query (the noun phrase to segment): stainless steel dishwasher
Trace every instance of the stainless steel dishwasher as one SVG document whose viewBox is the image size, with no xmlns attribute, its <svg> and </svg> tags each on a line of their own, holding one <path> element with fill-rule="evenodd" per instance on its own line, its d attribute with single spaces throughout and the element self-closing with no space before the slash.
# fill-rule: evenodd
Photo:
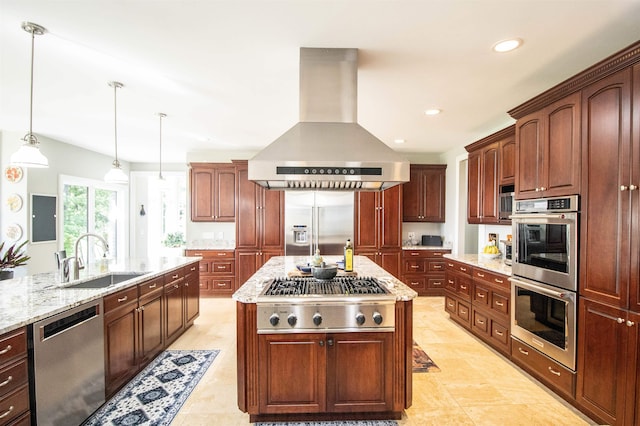
<svg viewBox="0 0 640 426">
<path fill-rule="evenodd" d="M 57 426 L 79 425 L 100 406 L 105 402 L 104 345 L 104 328 L 103 303 L 102 299 L 86 303 L 32 324 L 34 393 L 35 397 L 35 410 L 38 426 L 48 425 Z"/>
</svg>

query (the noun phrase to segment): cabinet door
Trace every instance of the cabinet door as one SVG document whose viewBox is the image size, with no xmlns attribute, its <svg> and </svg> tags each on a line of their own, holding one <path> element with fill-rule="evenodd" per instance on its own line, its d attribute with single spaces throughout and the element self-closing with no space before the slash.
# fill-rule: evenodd
<svg viewBox="0 0 640 426">
<path fill-rule="evenodd" d="M 258 336 L 258 372 L 260 413 L 277 413 L 281 412 L 294 413 L 303 413 L 324 412 L 326 408 L 326 365 L 325 334 L 263 334 Z"/>
<path fill-rule="evenodd" d="M 137 356 L 137 329 L 138 325 L 137 320 L 137 301 L 133 301 L 126 305 L 105 314 L 104 336 L 105 340 L 105 366 L 106 396 L 110 397 L 137 372 L 138 367 Z"/>
<path fill-rule="evenodd" d="M 421 193 L 422 192 L 424 176 L 421 169 L 412 165 L 410 168 L 410 181 L 402 184 L 403 200 L 403 221 L 408 222 L 418 222 L 422 221 L 423 210 L 424 206 L 424 198 Z"/>
<path fill-rule="evenodd" d="M 236 250 L 236 278 L 238 287 L 242 286 L 257 270 L 261 262 L 259 256 L 260 256 L 259 252 L 252 250 Z"/>
<path fill-rule="evenodd" d="M 445 198 L 446 190 L 446 166 L 442 167 L 429 167 L 424 170 L 424 208 L 423 221 L 428 222 L 445 222 L 445 210 L 446 202 Z"/>
<path fill-rule="evenodd" d="M 236 172 L 234 167 L 221 167 L 216 170 L 216 185 L 214 193 L 214 201 L 216 205 L 215 211 L 216 221 L 223 222 L 231 222 L 235 221 Z"/>
<path fill-rule="evenodd" d="M 630 247 L 629 235 L 631 216 L 629 191 L 620 191 L 621 185 L 629 185 L 630 129 L 631 109 L 630 101 L 631 83 L 631 70 L 624 70 L 597 82 L 583 91 L 582 124 L 583 145 L 582 168 L 581 226 L 580 255 L 580 295 L 626 309 L 629 305 Z"/>
<path fill-rule="evenodd" d="M 580 131 L 581 107 L 580 102 L 581 94 L 577 92 L 545 108 L 545 118 L 547 122 L 545 129 L 544 153 L 541 166 L 543 173 L 538 183 L 544 197 L 578 194 L 580 193 L 580 159 L 581 145 Z"/>
<path fill-rule="evenodd" d="M 386 271 L 391 274 L 395 277 L 400 277 L 402 253 L 400 249 L 384 249 L 379 252 L 377 259 L 377 263 Z"/>
<path fill-rule="evenodd" d="M 249 248 L 258 249 L 260 243 L 259 234 L 259 221 L 258 202 L 261 191 L 260 187 L 254 183 L 248 180 L 248 169 L 246 163 L 237 167 L 237 189 L 236 232 L 236 248 Z"/>
<path fill-rule="evenodd" d="M 377 231 L 379 212 L 379 206 L 377 202 L 377 193 L 373 192 L 361 192 L 355 192 L 355 203 L 354 207 L 356 219 L 354 241 L 356 250 L 360 251 L 369 251 L 378 249 L 378 229 Z"/>
<path fill-rule="evenodd" d="M 213 221 L 215 216 L 214 211 L 214 203 L 213 196 L 215 184 L 214 172 L 213 168 L 201 168 L 193 167 L 190 174 L 191 192 L 191 221 Z"/>
<path fill-rule="evenodd" d="M 630 309 L 636 312 L 640 312 L 640 113 L 637 112 L 633 115 L 631 148 L 630 167 L 629 193 L 631 213 L 631 229 L 630 236 L 631 256 L 630 279 Z M 640 108 L 640 64 L 633 67 L 633 104 L 635 108 Z"/>
<path fill-rule="evenodd" d="M 184 329 L 184 285 L 183 278 L 182 278 L 165 285 L 164 289 L 165 305 L 165 340 L 167 345 L 171 344 L 182 332 Z"/>
<path fill-rule="evenodd" d="M 480 198 L 481 212 L 481 219 L 482 223 L 498 223 L 498 175 L 499 171 L 498 164 L 499 143 L 495 143 L 488 146 L 482 150 L 481 163 L 481 179 L 480 184 L 482 189 Z"/>
<path fill-rule="evenodd" d="M 515 199 L 535 198 L 539 196 L 539 177 L 541 173 L 542 155 L 544 155 L 542 138 L 544 134 L 543 112 L 539 111 L 526 116 L 518 120 L 516 126 L 516 156 L 517 174 L 515 182 Z"/>
<path fill-rule="evenodd" d="M 626 313 L 621 310 L 585 299 L 580 297 L 579 309 L 578 350 L 578 368 L 576 397 L 579 404 L 596 414 L 608 424 L 631 424 L 631 418 L 626 423 L 624 418 L 625 406 L 625 378 L 628 374 L 635 379 L 635 374 L 627 370 L 627 359 L 629 327 L 625 324 Z M 633 399 L 629 398 L 630 404 Z"/>
<path fill-rule="evenodd" d="M 261 245 L 261 249 L 268 250 L 284 250 L 284 191 L 279 191 L 262 189 L 260 211 L 261 224 L 260 229 L 261 233 L 260 237 Z"/>
<path fill-rule="evenodd" d="M 516 151 L 515 135 L 505 139 L 500 142 L 499 162 L 500 166 L 499 181 L 500 185 L 513 185 L 515 181 L 516 170 L 515 167 L 515 149 Z"/>
<path fill-rule="evenodd" d="M 328 411 L 336 412 L 391 411 L 393 407 L 393 368 L 394 364 L 393 341 L 393 333 L 349 333 L 327 335 L 327 407 Z"/>
<path fill-rule="evenodd" d="M 185 267 L 185 321 L 186 325 L 191 325 L 195 319 L 199 316 L 199 296 L 200 292 L 199 283 L 199 274 L 196 264 Z"/>
<path fill-rule="evenodd" d="M 380 214 L 377 228 L 380 234 L 379 248 L 400 248 L 402 245 L 402 194 L 400 185 L 397 185 L 376 194 L 379 198 Z"/>
<path fill-rule="evenodd" d="M 140 299 L 138 311 L 139 311 L 139 328 L 140 332 L 139 341 L 140 344 L 138 357 L 139 364 L 143 365 L 147 363 L 157 355 L 164 348 L 164 339 L 162 327 L 163 305 L 162 289 L 161 286 L 158 290 Z"/>
<path fill-rule="evenodd" d="M 481 154 L 478 150 L 473 152 L 469 153 L 468 160 L 468 189 L 467 214 L 468 224 L 480 223 L 481 217 L 481 200 L 482 188 L 481 165 Z"/>
</svg>

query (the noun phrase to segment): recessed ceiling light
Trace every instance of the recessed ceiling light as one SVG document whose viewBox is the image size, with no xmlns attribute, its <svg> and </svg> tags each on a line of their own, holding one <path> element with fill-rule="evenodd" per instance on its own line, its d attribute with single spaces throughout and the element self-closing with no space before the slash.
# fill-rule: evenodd
<svg viewBox="0 0 640 426">
<path fill-rule="evenodd" d="M 396 139 L 395 138 L 394 143 L 399 144 L 404 144 L 405 142 L 405 140 L 403 139 Z"/>
<path fill-rule="evenodd" d="M 432 115 L 437 115 L 441 113 L 441 109 L 434 108 L 432 109 L 428 109 L 423 112 L 427 115 L 434 116 Z"/>
<path fill-rule="evenodd" d="M 523 42 L 520 38 L 514 38 L 500 41 L 493 45 L 492 49 L 496 52 L 500 53 L 507 52 L 514 50 L 521 46 Z"/>
</svg>

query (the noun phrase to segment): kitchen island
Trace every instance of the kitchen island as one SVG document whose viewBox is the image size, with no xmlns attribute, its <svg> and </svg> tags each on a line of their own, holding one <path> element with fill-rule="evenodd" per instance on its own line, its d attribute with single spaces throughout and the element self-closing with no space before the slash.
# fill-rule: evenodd
<svg viewBox="0 0 640 426">
<path fill-rule="evenodd" d="M 383 289 L 384 294 L 372 295 L 355 294 L 355 290 L 331 295 L 308 294 L 287 299 L 278 295 L 276 305 L 265 303 L 264 289 L 273 286 L 274 279 L 300 277 L 295 265 L 306 265 L 308 257 L 273 257 L 232 295 L 237 303 L 237 343 L 238 407 L 249 414 L 251 422 L 270 421 L 399 419 L 404 409 L 412 404 L 412 301 L 418 294 L 365 256 L 354 256 L 354 274 L 338 273 L 350 284 L 368 279 Z M 346 312 L 342 328 L 332 314 Z M 339 261 L 341 256 L 326 256 L 327 263 Z M 312 308 L 313 322 L 304 312 Z"/>
</svg>

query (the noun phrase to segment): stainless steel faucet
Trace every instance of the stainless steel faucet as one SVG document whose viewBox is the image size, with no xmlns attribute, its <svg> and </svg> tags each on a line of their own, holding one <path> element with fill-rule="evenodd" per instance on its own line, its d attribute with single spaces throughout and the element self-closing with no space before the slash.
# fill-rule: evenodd
<svg viewBox="0 0 640 426">
<path fill-rule="evenodd" d="M 100 235 L 93 233 L 85 233 L 78 237 L 75 242 L 75 247 L 74 256 L 63 259 L 60 266 L 60 282 L 69 282 L 70 276 L 73 273 L 73 279 L 75 280 L 79 279 L 79 271 L 85 267 L 78 255 L 78 248 L 80 240 L 83 238 L 91 236 L 98 238 L 103 244 L 105 254 L 108 252 L 109 248 L 107 241 Z"/>
</svg>

